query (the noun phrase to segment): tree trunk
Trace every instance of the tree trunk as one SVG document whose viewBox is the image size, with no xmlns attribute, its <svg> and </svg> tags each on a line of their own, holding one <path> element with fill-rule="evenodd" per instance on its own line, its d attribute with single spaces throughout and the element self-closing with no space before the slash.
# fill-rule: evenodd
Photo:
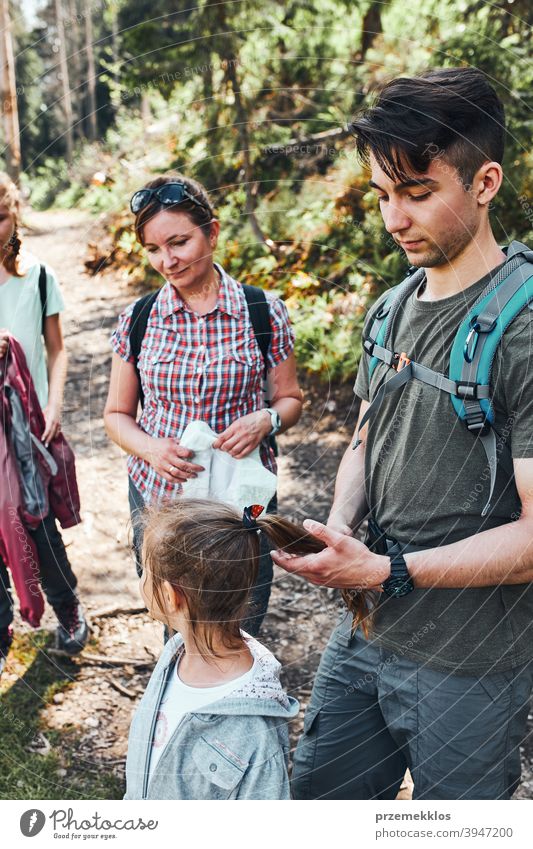
<svg viewBox="0 0 533 849">
<path fill-rule="evenodd" d="M 118 7 L 116 3 L 111 3 L 112 29 L 111 50 L 112 54 L 112 72 L 115 84 L 112 89 L 111 98 L 112 107 L 115 113 L 118 113 L 120 102 L 120 96 L 119 92 L 120 82 L 119 62 L 120 58 L 119 53 L 120 50 L 118 28 Z"/>
<path fill-rule="evenodd" d="M 86 44 L 87 66 L 87 83 L 89 114 L 89 136 L 92 141 L 96 140 L 98 134 L 97 123 L 96 86 L 96 78 L 94 54 L 93 39 L 92 12 L 89 0 L 85 0 L 85 28 Z"/>
<path fill-rule="evenodd" d="M 69 79 L 75 92 L 80 92 L 82 89 L 82 83 L 81 54 L 82 44 L 80 35 L 79 14 L 79 5 L 76 0 L 67 0 L 66 7 L 66 12 L 68 8 L 69 23 L 68 21 L 70 58 L 69 59 Z M 72 118 L 74 139 L 81 138 L 84 134 L 83 125 L 84 109 L 79 96 L 73 104 L 73 113 Z"/>
<path fill-rule="evenodd" d="M 225 71 L 225 77 L 231 84 L 235 103 L 236 123 L 239 136 L 243 161 L 243 171 L 246 202 L 245 210 L 253 233 L 258 243 L 263 244 L 275 253 L 276 247 L 273 241 L 265 236 L 255 214 L 256 202 L 257 183 L 254 179 L 250 153 L 250 141 L 248 116 L 242 95 L 237 73 L 239 58 L 230 32 L 226 20 L 226 3 L 220 3 L 216 8 L 219 34 L 227 35 L 225 54 L 221 53 L 220 58 L 224 57 Z"/>
<path fill-rule="evenodd" d="M 275 247 L 273 242 L 265 236 L 255 214 L 257 185 L 253 177 L 253 172 L 250 154 L 250 139 L 248 125 L 248 119 L 237 76 L 236 66 L 238 61 L 235 54 L 230 53 L 227 62 L 226 74 L 231 83 L 235 102 L 235 110 L 243 160 L 243 171 L 246 202 L 245 211 L 253 233 L 258 243 L 265 244 L 272 252 Z"/>
<path fill-rule="evenodd" d="M 361 45 L 360 62 L 363 63 L 368 52 L 378 34 L 382 34 L 382 21 L 381 17 L 382 11 L 384 5 L 383 0 L 379 2 L 372 2 L 364 16 L 362 24 L 362 32 Z"/>
<path fill-rule="evenodd" d="M 66 146 L 66 158 L 68 163 L 72 164 L 73 154 L 72 104 L 66 53 L 66 45 L 61 0 L 55 0 L 56 24 L 58 33 L 60 68 L 63 96 L 64 113 L 66 126 L 65 132 Z"/>
<path fill-rule="evenodd" d="M 18 114 L 15 69 L 8 0 L 1 0 L 0 40 L 1 84 L 2 110 L 5 141 L 5 155 L 6 171 L 14 182 L 18 183 L 20 174 L 21 160 Z"/>
</svg>

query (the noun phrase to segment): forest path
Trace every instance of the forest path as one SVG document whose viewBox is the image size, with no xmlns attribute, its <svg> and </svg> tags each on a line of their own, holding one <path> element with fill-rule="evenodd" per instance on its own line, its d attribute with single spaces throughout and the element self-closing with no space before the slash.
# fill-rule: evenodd
<svg viewBox="0 0 533 849">
<path fill-rule="evenodd" d="M 88 276 L 83 265 L 88 241 L 99 240 L 99 222 L 76 211 L 50 211 L 26 216 L 31 229 L 24 240 L 30 251 L 53 266 L 63 286 L 66 308 L 63 319 L 69 362 L 63 429 L 75 450 L 84 523 L 63 533 L 79 583 L 79 593 L 91 621 L 93 638 L 84 655 L 70 662 L 46 654 L 42 660 L 56 665 L 58 677 L 69 682 L 41 704 L 40 719 L 43 733 L 52 732 L 53 746 L 64 766 L 60 796 L 70 799 L 69 789 L 78 786 L 80 771 L 122 778 L 131 716 L 162 646 L 162 628 L 145 613 L 98 616 L 109 607 L 142 607 L 129 542 L 129 519 L 125 457 L 105 434 L 102 421 L 111 358 L 109 337 L 119 312 L 139 294 L 119 272 Z M 315 385 L 302 376 L 306 399 L 300 423 L 280 438 L 279 478 L 280 514 L 300 520 L 309 516 L 325 521 L 331 500 L 337 467 L 356 422 L 350 386 Z M 291 724 L 291 743 L 296 744 L 320 655 L 340 609 L 337 591 L 318 589 L 277 569 L 271 599 L 261 636 L 282 663 L 284 686 L 302 703 L 298 719 Z M 533 717 L 530 713 L 528 738 L 522 751 L 522 783 L 514 798 L 533 798 Z M 26 673 L 23 664 L 14 661 L 2 676 L 2 689 Z M 91 652 L 104 657 L 143 661 L 145 665 L 97 663 L 89 659 Z M 48 609 L 43 620 L 43 628 L 55 628 L 55 618 Z M 19 631 L 32 631 L 18 622 Z M 399 797 L 409 798 L 409 787 Z M 116 795 L 116 782 L 109 791 Z"/>
<path fill-rule="evenodd" d="M 54 660 L 70 682 L 41 709 L 43 733 L 51 729 L 64 732 L 65 762 L 66 798 L 71 770 L 109 771 L 122 774 L 131 714 L 147 680 L 154 657 L 159 655 L 162 643 L 161 627 L 144 613 L 103 617 L 97 615 L 108 607 L 141 607 L 129 540 L 129 520 L 125 456 L 106 436 L 102 421 L 111 357 L 109 337 L 119 312 L 139 295 L 117 271 L 89 277 L 83 265 L 88 241 L 98 239 L 98 221 L 75 211 L 28 212 L 25 243 L 30 251 L 56 269 L 66 302 L 63 324 L 69 359 L 63 428 L 76 453 L 83 523 L 63 533 L 71 561 L 79 581 L 79 593 L 92 625 L 92 642 L 85 653 L 147 661 L 148 667 L 97 665 L 81 657 L 73 661 Z M 347 386 L 329 393 L 327 385 L 307 390 L 305 408 L 300 423 L 280 439 L 279 477 L 280 512 L 290 517 L 326 519 L 337 466 L 354 426 L 351 389 Z M 268 615 L 261 636 L 283 664 L 285 685 L 302 703 L 302 713 L 291 729 L 293 742 L 301 730 L 303 713 L 321 651 L 335 621 L 339 604 L 336 592 L 312 587 L 277 569 Z M 24 670 L 11 663 L 1 682 L 14 681 Z M 55 628 L 54 614 L 47 610 L 42 627 Z M 17 631 L 30 630 L 18 623 Z"/>
</svg>

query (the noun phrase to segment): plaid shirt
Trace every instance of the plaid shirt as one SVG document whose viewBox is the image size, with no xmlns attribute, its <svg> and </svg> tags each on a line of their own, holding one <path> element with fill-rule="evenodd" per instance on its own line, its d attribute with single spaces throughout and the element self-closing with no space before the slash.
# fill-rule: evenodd
<svg viewBox="0 0 533 849">
<path fill-rule="evenodd" d="M 221 280 L 217 304 L 209 314 L 200 316 L 185 305 L 173 284 L 166 282 L 150 313 L 138 363 L 144 395 L 144 407 L 138 423 L 142 430 L 156 438 L 181 437 L 187 425 L 194 420 L 206 421 L 215 432 L 220 433 L 237 419 L 264 407 L 263 381 L 264 362 L 254 334 L 243 290 L 239 283 L 217 265 Z M 293 352 L 294 336 L 285 306 L 279 298 L 266 293 L 270 312 L 272 335 L 266 364 L 269 369 L 275 368 Z M 130 455 L 127 461 L 128 473 L 146 503 L 181 492 L 181 483 L 171 484 L 163 478 L 143 459 Z M 127 362 L 135 361 L 128 341 L 133 303 L 120 316 L 111 340 L 112 349 Z M 273 451 L 265 440 L 260 448 L 262 463 L 275 473 L 276 467 Z"/>
</svg>

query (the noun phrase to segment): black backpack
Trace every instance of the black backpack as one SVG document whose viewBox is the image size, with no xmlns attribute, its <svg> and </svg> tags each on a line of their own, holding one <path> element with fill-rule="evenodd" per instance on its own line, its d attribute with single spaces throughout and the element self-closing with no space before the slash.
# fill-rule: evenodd
<svg viewBox="0 0 533 849">
<path fill-rule="evenodd" d="M 256 287 L 245 284 L 241 284 L 244 293 L 255 337 L 264 361 L 264 379 L 266 383 L 267 371 L 267 355 L 270 345 L 272 334 L 269 309 L 264 291 Z M 142 408 L 144 405 L 144 398 L 138 365 L 138 360 L 148 321 L 152 308 L 161 290 L 160 289 L 139 299 L 133 307 L 129 332 L 130 349 L 134 359 L 134 365 L 139 384 L 139 398 Z M 277 457 L 277 447 L 275 437 L 270 435 L 269 442 Z M 269 407 L 269 400 L 265 398 L 265 405 Z"/>
<path fill-rule="evenodd" d="M 45 321 L 46 317 L 47 295 L 47 277 L 45 265 L 40 265 L 39 284 L 39 289 L 41 305 L 41 330 L 43 337 L 44 335 Z"/>
</svg>

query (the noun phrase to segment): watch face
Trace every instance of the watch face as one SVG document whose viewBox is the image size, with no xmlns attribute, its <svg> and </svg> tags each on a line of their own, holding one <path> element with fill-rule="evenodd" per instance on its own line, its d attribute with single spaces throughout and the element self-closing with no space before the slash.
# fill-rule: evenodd
<svg viewBox="0 0 533 849">
<path fill-rule="evenodd" d="M 402 597 L 406 595 L 414 589 L 414 585 L 412 580 L 410 577 L 404 578 L 393 578 L 388 579 L 383 583 L 382 587 L 385 593 L 391 597 L 396 598 Z"/>
</svg>

